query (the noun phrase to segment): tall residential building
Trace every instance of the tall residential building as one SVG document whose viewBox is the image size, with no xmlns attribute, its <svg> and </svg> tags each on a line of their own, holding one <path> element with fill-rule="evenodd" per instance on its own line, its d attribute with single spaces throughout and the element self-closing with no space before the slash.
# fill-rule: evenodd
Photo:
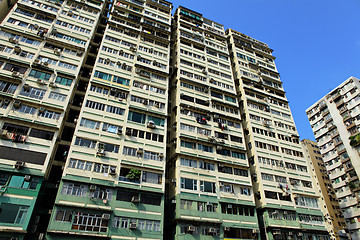
<svg viewBox="0 0 360 240">
<path fill-rule="evenodd" d="M 82 66 L 102 10 L 105 5 L 100 1 L 89 1 L 80 4 L 74 1 L 41 1 L 18 0 L 0 26 L 0 97 L 1 101 L 0 140 L 0 184 L 1 188 L 0 205 L 0 238 L 12 237 L 16 239 L 23 239 L 25 235 L 29 236 L 38 232 L 45 233 L 49 215 L 46 209 L 52 208 L 55 188 L 46 184 L 47 180 L 52 178 L 61 167 L 53 168 L 54 159 L 52 155 L 56 151 L 60 133 L 64 127 L 64 119 L 68 112 L 70 100 L 73 96 L 80 70 Z M 38 211 L 40 205 L 46 211 Z"/>
<path fill-rule="evenodd" d="M 232 65 L 234 73 L 236 90 L 240 100 L 240 107 L 251 172 L 258 216 L 262 239 L 328 239 L 328 234 L 324 224 L 321 210 L 318 199 L 320 195 L 313 189 L 313 185 L 295 126 L 275 63 L 275 59 L 268 45 L 236 31 L 229 29 L 227 33 Z"/>
<path fill-rule="evenodd" d="M 86 62 L 90 74 L 86 91 L 76 99 L 79 113 L 71 118 L 76 125 L 67 158 L 47 233 L 47 239 L 63 239 L 76 236 L 77 239 L 110 237 L 114 239 L 163 239 L 163 213 L 164 209 L 167 106 L 170 43 L 171 3 L 161 0 L 137 1 L 117 0 L 112 4 L 107 22 L 99 36 L 102 37 L 97 45 L 99 52 Z"/>
<path fill-rule="evenodd" d="M 180 6 L 175 12 L 172 25 L 173 30 L 172 34 L 173 40 L 171 59 L 172 73 L 170 81 L 171 89 L 169 93 L 169 150 L 167 174 L 169 180 L 168 187 L 168 195 L 170 200 L 169 215 L 169 235 L 168 239 L 250 239 L 257 238 L 258 224 L 246 150 L 231 65 L 224 29 L 222 25 L 205 18 L 201 14 Z"/>
<path fill-rule="evenodd" d="M 316 142 L 306 139 L 301 141 L 304 150 L 306 159 L 308 163 L 309 171 L 311 175 L 314 188 L 322 195 L 319 200 L 321 208 L 325 218 L 325 224 L 332 239 L 348 239 L 346 232 L 347 230 L 344 217 L 340 209 L 339 204 L 337 199 L 326 169 L 325 164 L 323 160 L 320 152 Z"/>
<path fill-rule="evenodd" d="M 359 101 L 359 92 L 360 84 L 359 79 L 351 77 L 341 84 L 306 110 L 307 114 L 327 170 L 338 200 L 351 235 L 353 239 L 360 239 L 360 210 L 358 209 L 360 198 L 359 192 L 360 188 L 360 184 L 358 179 L 360 168 L 359 156 L 360 150 L 360 139 L 359 122 L 360 118 Z"/>
</svg>

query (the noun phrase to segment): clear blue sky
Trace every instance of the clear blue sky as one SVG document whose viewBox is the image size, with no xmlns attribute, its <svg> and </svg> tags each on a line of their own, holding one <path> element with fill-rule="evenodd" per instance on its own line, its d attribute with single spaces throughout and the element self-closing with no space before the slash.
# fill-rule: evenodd
<svg viewBox="0 0 360 240">
<path fill-rule="evenodd" d="M 282 79 L 291 110 L 301 139 L 315 139 L 306 115 L 305 110 L 331 90 L 351 76 L 360 78 L 360 1 L 352 0 L 300 0 L 226 0 L 220 1 L 206 0 L 170 0 L 174 5 L 174 10 L 180 5 L 201 13 L 204 17 L 224 25 L 225 29 L 231 28 L 266 43 L 274 50 L 273 55 L 277 57 L 276 64 Z"/>
</svg>

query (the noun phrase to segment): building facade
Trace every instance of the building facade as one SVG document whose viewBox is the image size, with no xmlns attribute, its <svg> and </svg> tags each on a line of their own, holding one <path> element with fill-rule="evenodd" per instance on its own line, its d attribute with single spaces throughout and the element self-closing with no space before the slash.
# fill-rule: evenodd
<svg viewBox="0 0 360 240">
<path fill-rule="evenodd" d="M 0 218 L 1 228 L 0 236 L 21 239 L 27 234 L 42 237 L 45 231 L 49 217 L 48 209 L 52 207 L 52 199 L 56 190 L 55 185 L 48 184 L 49 176 L 56 176 L 56 169 L 61 169 L 61 161 L 56 162 L 53 157 L 60 139 L 60 134 L 64 126 L 64 120 L 69 110 L 69 104 L 75 90 L 80 70 L 83 65 L 104 4 L 97 1 L 89 1 L 81 6 L 72 1 L 34 1 L 22 0 L 17 2 L 6 16 L 0 26 L 1 76 L 0 83 L 1 107 L 0 114 L 1 138 L 0 142 L 1 176 Z M 40 205 L 44 211 L 38 211 Z M 59 168 L 53 168 L 54 163 Z"/>
<path fill-rule="evenodd" d="M 262 239 L 328 239 L 328 234 L 325 227 L 319 202 L 320 195 L 314 191 L 306 161 L 284 91 L 272 54 L 272 50 L 267 45 L 244 34 L 228 29 L 227 34 L 237 93 L 239 97 L 241 114 L 244 129 L 251 174 L 253 178 L 253 186 Z"/>
<path fill-rule="evenodd" d="M 309 171 L 311 175 L 314 187 L 319 194 L 321 194 L 321 198 L 319 198 L 320 205 L 325 218 L 325 223 L 329 233 L 332 239 L 348 239 L 346 231 L 348 231 L 346 225 L 345 221 L 333 188 L 320 152 L 316 142 L 306 139 L 301 141 L 308 164 Z"/>
<path fill-rule="evenodd" d="M 248 239 L 257 238 L 258 226 L 250 174 L 238 103 L 232 75 L 231 64 L 224 29 L 222 25 L 205 18 L 201 14 L 180 6 L 175 12 L 172 25 L 173 29 L 172 62 L 171 60 L 172 72 L 170 83 L 171 89 L 169 95 L 169 114 L 170 118 L 169 127 L 169 151 L 167 173 L 169 181 L 168 189 L 170 205 L 169 210 L 169 219 L 174 219 L 169 226 L 172 230 L 171 236 L 175 239 Z"/>
<path fill-rule="evenodd" d="M 359 105 L 358 101 L 359 97 L 359 79 L 351 77 L 341 84 L 306 110 L 308 117 L 321 153 L 333 187 L 348 228 L 353 239 L 360 239 L 360 224 L 358 219 L 360 214 L 358 207 L 359 196 L 358 192 L 360 187 L 358 178 L 360 166 L 358 161 L 359 157 L 359 142 L 360 137 L 359 130 Z"/>
<path fill-rule="evenodd" d="M 77 99 L 78 115 L 71 117 L 75 127 L 63 173 L 47 233 L 47 239 L 64 239 L 75 236 L 79 239 L 86 239 L 90 237 L 110 237 L 114 239 L 163 239 L 163 213 L 164 209 L 167 106 L 170 42 L 171 4 L 165 1 L 130 1 L 120 0 L 114 2 L 110 9 L 109 17 L 105 25 L 98 45 L 98 53 L 88 60 L 88 83 L 85 91 Z"/>
</svg>

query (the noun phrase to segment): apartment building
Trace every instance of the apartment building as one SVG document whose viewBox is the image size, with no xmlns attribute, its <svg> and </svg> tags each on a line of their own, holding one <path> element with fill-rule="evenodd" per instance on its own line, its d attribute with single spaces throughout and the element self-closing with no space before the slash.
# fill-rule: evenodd
<svg viewBox="0 0 360 240">
<path fill-rule="evenodd" d="M 319 204 L 319 196 L 314 189 L 306 162 L 284 90 L 272 54 L 273 50 L 266 44 L 229 28 L 226 33 L 227 35 L 235 81 L 235 85 L 240 101 L 241 118 L 245 135 L 245 140 L 250 166 L 250 171 L 253 178 L 253 186 L 262 239 L 329 239 L 327 233 Z"/>
<path fill-rule="evenodd" d="M 171 3 L 161 0 L 136 1 L 118 0 L 113 2 L 98 45 L 98 53 L 86 61 L 90 75 L 84 95 L 77 98 L 78 115 L 72 117 L 72 121 L 76 124 L 59 188 L 47 233 L 47 239 L 63 239 L 76 236 L 76 239 L 82 239 L 110 237 L 114 239 L 163 239 L 163 213 L 164 209 L 167 105 L 170 46 Z"/>
<path fill-rule="evenodd" d="M 172 33 L 173 41 L 171 57 L 172 72 L 170 81 L 169 104 L 169 149 L 167 175 L 169 180 L 168 187 L 168 195 L 170 200 L 169 217 L 169 239 L 252 239 L 258 237 L 258 224 L 245 144 L 229 55 L 224 29 L 222 25 L 205 18 L 201 14 L 180 6 L 175 12 L 172 24 Z"/>
<path fill-rule="evenodd" d="M 360 188 L 358 177 L 359 174 L 360 164 L 357 160 L 359 159 L 359 121 L 360 117 L 359 112 L 359 88 L 360 86 L 359 79 L 351 77 L 330 92 L 306 110 L 307 114 L 327 170 L 333 187 L 348 228 L 353 239 L 360 239 L 360 224 L 358 219 L 360 219 L 360 213 L 358 208 L 359 196 L 358 192 Z"/>
<path fill-rule="evenodd" d="M 23 239 L 25 235 L 29 236 L 38 232 L 45 232 L 49 216 L 47 212 L 38 211 L 39 205 L 45 208 L 51 208 L 52 189 L 44 185 L 52 170 L 53 160 L 52 155 L 56 150 L 59 135 L 64 125 L 64 119 L 77 82 L 80 69 L 83 64 L 93 34 L 101 12 L 104 5 L 99 1 L 90 1 L 80 4 L 74 1 L 41 1 L 18 0 L 0 25 L 0 98 L 1 102 L 0 137 L 0 173 L 1 177 L 0 216 L 0 237 L 16 239 Z M 45 192 L 50 195 L 43 196 Z"/>
<path fill-rule="evenodd" d="M 348 231 L 346 225 L 345 221 L 333 188 L 326 169 L 325 164 L 323 160 L 320 152 L 316 142 L 307 139 L 303 139 L 301 143 L 303 147 L 306 159 L 308 163 L 308 168 L 311 175 L 314 188 L 321 196 L 319 200 L 320 205 L 325 218 L 325 224 L 328 231 L 332 239 L 348 239 L 346 231 Z"/>
</svg>

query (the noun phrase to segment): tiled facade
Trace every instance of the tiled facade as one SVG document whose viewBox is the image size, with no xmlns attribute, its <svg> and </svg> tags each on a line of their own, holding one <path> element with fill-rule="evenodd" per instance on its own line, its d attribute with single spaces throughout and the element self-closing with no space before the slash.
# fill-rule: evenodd
<svg viewBox="0 0 360 240">
<path fill-rule="evenodd" d="M 268 45 L 236 31 L 229 29 L 227 33 L 230 52 L 234 74 L 236 90 L 240 100 L 239 104 L 244 129 L 251 174 L 253 178 L 253 186 L 262 238 L 273 239 L 327 239 L 327 233 L 323 219 L 323 214 L 319 205 L 319 194 L 314 191 L 306 162 L 284 90 L 272 54 L 272 50 Z"/>
<path fill-rule="evenodd" d="M 359 195 L 360 186 L 358 178 L 360 166 L 359 160 L 359 121 L 360 117 L 359 110 L 359 90 L 360 84 L 358 78 L 350 77 L 335 89 L 308 108 L 306 111 L 317 142 L 333 187 L 348 228 L 353 239 L 360 239 L 360 226 L 359 217 L 360 213 L 358 209 Z"/>
<path fill-rule="evenodd" d="M 323 160 L 320 152 L 316 142 L 306 139 L 301 141 L 308 164 L 309 171 L 311 175 L 314 188 L 318 193 L 322 195 L 319 200 L 321 208 L 325 218 L 325 224 L 328 231 L 333 239 L 348 239 L 347 234 L 347 230 L 344 218 L 337 199 L 326 169 L 325 164 Z"/>
</svg>

